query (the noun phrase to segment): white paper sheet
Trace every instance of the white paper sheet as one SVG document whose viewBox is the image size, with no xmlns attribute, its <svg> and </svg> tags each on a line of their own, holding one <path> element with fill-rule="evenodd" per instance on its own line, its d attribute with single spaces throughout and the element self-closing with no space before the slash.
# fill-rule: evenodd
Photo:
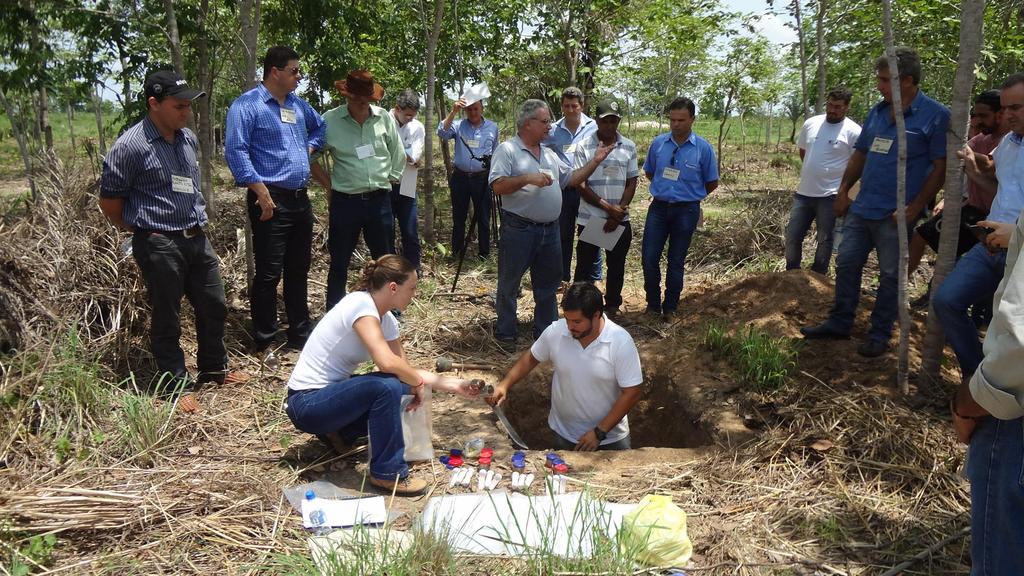
<svg viewBox="0 0 1024 576">
<path fill-rule="evenodd" d="M 603 228 L 606 222 L 605 219 L 598 218 L 591 216 L 588 221 L 579 237 L 581 240 L 597 246 L 606 250 L 613 250 L 620 238 L 625 228 L 621 223 L 616 229 L 609 233 L 604 232 Z"/>
<path fill-rule="evenodd" d="M 336 527 L 345 527 L 360 524 L 376 524 L 385 522 L 387 518 L 384 496 L 340 500 L 327 498 L 317 498 L 313 501 L 323 510 L 327 526 Z M 303 499 L 302 508 L 303 527 L 312 528 L 313 526 L 309 518 L 310 509 L 307 501 Z"/>
<path fill-rule="evenodd" d="M 399 191 L 400 195 L 412 198 L 416 198 L 416 190 L 418 170 L 412 167 L 407 165 L 404 170 L 400 182 L 400 187 Z"/>
<path fill-rule="evenodd" d="M 483 82 L 478 84 L 471 86 L 462 96 L 467 106 L 476 102 L 482 100 L 491 96 L 487 82 Z"/>
</svg>

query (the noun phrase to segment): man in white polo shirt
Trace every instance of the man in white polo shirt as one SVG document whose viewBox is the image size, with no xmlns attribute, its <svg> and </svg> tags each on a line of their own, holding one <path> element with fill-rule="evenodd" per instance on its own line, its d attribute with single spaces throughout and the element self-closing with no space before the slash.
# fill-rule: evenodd
<svg viewBox="0 0 1024 576">
<path fill-rule="evenodd" d="M 812 223 L 816 220 L 817 232 L 817 246 L 811 270 L 825 275 L 828 271 L 833 245 L 833 232 L 836 220 L 834 201 L 843 175 L 862 127 L 846 116 L 850 103 L 851 93 L 848 89 L 840 87 L 831 90 L 827 96 L 826 113 L 809 118 L 804 124 L 800 133 L 798 143 L 800 157 L 803 162 L 800 185 L 795 196 L 785 237 L 786 270 L 797 269 L 801 267 L 803 241 Z"/>
<path fill-rule="evenodd" d="M 554 433 L 553 444 L 554 449 L 583 451 L 606 450 L 625 450 L 631 448 L 627 414 L 640 399 L 643 379 L 639 355 L 633 339 L 626 330 L 603 315 L 603 294 L 592 284 L 578 281 L 565 292 L 561 305 L 564 318 L 550 325 L 501 380 L 488 401 L 501 406 L 511 386 L 524 378 L 540 363 L 550 361 L 554 367 L 548 424 Z"/>
</svg>

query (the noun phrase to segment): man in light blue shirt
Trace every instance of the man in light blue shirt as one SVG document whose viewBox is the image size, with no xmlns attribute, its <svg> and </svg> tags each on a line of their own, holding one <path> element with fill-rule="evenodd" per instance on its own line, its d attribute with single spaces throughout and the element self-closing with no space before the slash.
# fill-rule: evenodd
<svg viewBox="0 0 1024 576">
<path fill-rule="evenodd" d="M 845 216 L 844 234 L 836 261 L 836 290 L 835 303 L 826 321 L 818 326 L 800 328 L 806 339 L 847 339 L 852 329 L 860 296 L 863 270 L 871 251 L 876 251 L 879 265 L 879 285 L 867 338 L 857 349 L 861 356 L 873 358 L 886 352 L 898 311 L 897 282 L 899 262 L 899 243 L 895 210 L 905 210 L 908 224 L 917 219 L 923 209 L 934 197 L 944 182 L 946 161 L 946 132 L 949 122 L 949 110 L 920 91 L 921 64 L 918 55 L 910 48 L 898 47 L 896 51 L 899 73 L 898 82 L 891 82 L 888 60 L 883 56 L 875 62 L 877 86 L 884 99 L 869 112 L 848 164 L 835 200 L 835 216 Z M 906 206 L 897 207 L 896 190 L 897 153 L 897 132 L 892 109 L 892 95 L 895 88 L 900 90 L 905 116 L 907 143 L 906 179 Z M 848 193 L 858 180 L 862 180 L 860 191 L 852 204 Z"/>
<path fill-rule="evenodd" d="M 497 124 L 483 117 L 483 101 L 468 102 L 461 97 L 454 105 L 450 113 L 438 126 L 437 134 L 443 141 L 455 139 L 454 169 L 449 181 L 453 211 L 452 242 L 453 254 L 462 254 L 465 249 L 465 227 L 470 201 L 473 203 L 479 246 L 478 255 L 481 260 L 488 258 L 490 253 L 490 234 L 491 200 L 487 178 L 490 160 L 499 143 Z M 461 110 L 465 111 L 465 119 L 455 121 L 455 116 Z"/>
<path fill-rule="evenodd" d="M 269 347 L 278 331 L 277 310 L 277 285 L 284 276 L 283 294 L 288 321 L 287 346 L 300 351 L 311 329 L 308 305 L 308 276 L 311 260 L 313 214 L 306 187 L 310 174 L 309 155 L 322 146 L 325 123 L 309 104 L 293 93 L 302 75 L 297 52 L 285 46 L 275 46 L 269 49 L 264 59 L 264 78 L 262 83 L 243 94 L 232 103 L 226 120 L 225 158 L 237 185 L 247 187 L 248 216 L 252 227 L 255 271 L 250 294 L 250 310 L 255 351 L 262 352 Z"/>
<path fill-rule="evenodd" d="M 553 150 L 563 162 L 572 167 L 579 143 L 596 131 L 597 125 L 595 121 L 583 113 L 584 94 L 578 87 L 569 87 L 564 89 L 561 95 L 561 104 L 562 118 L 552 124 L 548 136 L 543 145 Z M 575 187 L 569 187 L 562 190 L 562 209 L 559 217 L 560 239 L 562 254 L 562 272 L 561 278 L 564 287 L 570 282 L 573 247 L 575 241 L 576 221 L 580 205 L 580 191 Z M 600 279 L 600 259 L 596 266 L 596 275 L 593 279 Z"/>
<path fill-rule="evenodd" d="M 688 98 L 679 96 L 669 106 L 670 132 L 654 137 L 642 169 L 651 183 L 650 190 L 653 200 L 648 210 L 642 242 L 642 262 L 648 313 L 663 314 L 666 321 L 676 312 L 683 287 L 685 260 L 692 237 L 700 218 L 700 201 L 717 188 L 719 178 L 716 157 L 709 141 L 691 132 L 695 118 L 695 103 Z M 662 298 L 660 262 L 666 241 L 669 245 L 664 296 Z"/>
<path fill-rule="evenodd" d="M 986 234 L 986 230 L 1000 228 L 999 224 L 1012 229 L 1024 208 L 1024 74 L 1014 74 L 1006 80 L 1000 93 L 1000 101 L 1004 116 L 1012 131 L 1006 135 L 993 153 L 998 188 L 989 213 L 985 220 L 978 223 L 982 240 L 963 255 L 933 297 L 933 306 L 946 336 L 958 359 L 963 379 L 970 379 L 983 359 L 983 351 L 977 328 L 968 312 L 970 306 L 985 298 L 991 299 L 1003 276 L 1006 263 L 1008 234 L 996 232 Z"/>
</svg>

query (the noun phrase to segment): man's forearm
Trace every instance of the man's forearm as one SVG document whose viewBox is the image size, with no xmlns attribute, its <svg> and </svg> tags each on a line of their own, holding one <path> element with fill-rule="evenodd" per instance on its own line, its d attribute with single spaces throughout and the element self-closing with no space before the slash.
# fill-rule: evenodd
<svg viewBox="0 0 1024 576">
<path fill-rule="evenodd" d="M 327 172 L 319 162 L 315 161 L 310 166 L 311 174 L 314 180 L 322 186 L 326 190 L 330 190 L 332 186 L 330 177 Z"/>
<path fill-rule="evenodd" d="M 623 209 L 627 208 L 634 198 L 637 186 L 638 177 L 635 177 L 628 179 L 625 187 L 624 192 L 619 204 Z"/>
<path fill-rule="evenodd" d="M 635 386 L 628 388 L 622 389 L 622 392 L 616 400 L 608 413 L 597 425 L 602 430 L 607 432 L 616 426 L 629 412 L 639 400 L 642 394 L 642 386 Z"/>
<path fill-rule="evenodd" d="M 856 183 L 861 177 L 865 161 L 865 153 L 856 150 L 851 157 L 844 172 L 839 189 L 838 193 L 845 198 L 849 198 L 849 192 Z"/>
<path fill-rule="evenodd" d="M 118 228 L 123 230 L 132 231 L 132 228 L 125 223 L 123 219 L 124 205 L 124 198 L 101 198 L 99 200 L 99 205 L 102 212 L 109 221 Z"/>
<path fill-rule="evenodd" d="M 529 374 L 540 362 L 532 355 L 531 350 L 525 350 L 509 371 L 498 383 L 499 386 L 504 386 L 506 390 Z"/>
<path fill-rule="evenodd" d="M 500 195 L 506 195 L 517 191 L 530 183 L 530 179 L 534 176 L 531 174 L 526 175 L 501 177 L 492 183 L 492 189 L 495 194 Z"/>
<path fill-rule="evenodd" d="M 573 171 L 570 177 L 569 182 L 567 187 L 575 187 L 589 178 L 600 164 L 596 157 L 579 168 Z"/>
</svg>

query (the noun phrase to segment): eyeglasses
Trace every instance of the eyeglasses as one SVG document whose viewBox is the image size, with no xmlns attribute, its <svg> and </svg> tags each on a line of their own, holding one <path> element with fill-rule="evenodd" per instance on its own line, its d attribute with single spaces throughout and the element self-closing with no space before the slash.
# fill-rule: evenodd
<svg viewBox="0 0 1024 576">
<path fill-rule="evenodd" d="M 553 122 L 550 118 L 543 120 L 534 117 L 533 120 L 540 122 L 546 125 L 549 125 Z"/>
<path fill-rule="evenodd" d="M 300 76 L 298 75 L 303 75 L 303 70 L 299 67 L 276 67 L 280 70 L 286 71 L 293 75 Z"/>
</svg>

